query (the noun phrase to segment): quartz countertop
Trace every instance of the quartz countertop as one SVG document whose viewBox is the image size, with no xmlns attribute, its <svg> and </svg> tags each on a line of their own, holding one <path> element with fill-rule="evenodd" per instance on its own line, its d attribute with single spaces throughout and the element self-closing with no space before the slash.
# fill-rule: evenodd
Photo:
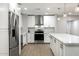
<svg viewBox="0 0 79 59">
<path fill-rule="evenodd" d="M 79 46 L 79 36 L 69 34 L 61 33 L 50 33 L 50 35 L 51 35 L 57 39 L 58 40 L 65 44 L 71 44 L 69 45 L 74 44 L 72 45 L 78 44 Z"/>
</svg>

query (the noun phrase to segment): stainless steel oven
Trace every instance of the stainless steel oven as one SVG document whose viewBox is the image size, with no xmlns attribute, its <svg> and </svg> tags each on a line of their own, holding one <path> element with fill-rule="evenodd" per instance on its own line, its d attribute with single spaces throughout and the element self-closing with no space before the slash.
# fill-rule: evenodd
<svg viewBox="0 0 79 59">
<path fill-rule="evenodd" d="M 35 41 L 44 41 L 44 31 L 40 29 L 39 29 L 35 31 L 34 38 Z"/>
</svg>

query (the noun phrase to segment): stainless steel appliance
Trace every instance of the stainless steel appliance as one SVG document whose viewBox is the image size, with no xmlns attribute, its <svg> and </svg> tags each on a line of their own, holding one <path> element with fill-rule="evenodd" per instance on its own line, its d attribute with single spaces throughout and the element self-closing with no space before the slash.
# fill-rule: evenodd
<svg viewBox="0 0 79 59">
<path fill-rule="evenodd" d="M 43 43 L 44 41 L 44 34 L 43 30 L 39 29 L 36 31 L 35 32 L 34 36 L 35 42 L 39 43 Z"/>
<path fill-rule="evenodd" d="M 41 15 L 35 15 L 35 25 L 39 26 L 44 25 L 44 23 L 43 16 Z"/>
<path fill-rule="evenodd" d="M 18 16 L 11 12 L 9 12 L 9 55 L 12 56 L 18 56 L 19 54 L 19 16 Z"/>
</svg>

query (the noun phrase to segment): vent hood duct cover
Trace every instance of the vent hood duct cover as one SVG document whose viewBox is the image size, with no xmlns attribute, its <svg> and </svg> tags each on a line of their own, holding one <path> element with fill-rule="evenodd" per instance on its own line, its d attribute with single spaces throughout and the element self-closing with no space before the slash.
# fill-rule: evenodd
<svg viewBox="0 0 79 59">
<path fill-rule="evenodd" d="M 44 21 L 43 23 L 43 16 L 39 15 L 36 15 L 35 18 L 35 25 L 39 26 L 43 25 Z"/>
</svg>

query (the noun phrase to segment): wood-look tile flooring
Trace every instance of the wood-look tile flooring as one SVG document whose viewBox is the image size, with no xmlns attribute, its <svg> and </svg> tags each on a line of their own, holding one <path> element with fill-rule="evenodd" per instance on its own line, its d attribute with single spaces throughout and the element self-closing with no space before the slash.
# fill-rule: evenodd
<svg viewBox="0 0 79 59">
<path fill-rule="evenodd" d="M 22 50 L 21 56 L 53 56 L 53 54 L 50 48 L 49 44 L 27 44 Z"/>
</svg>

